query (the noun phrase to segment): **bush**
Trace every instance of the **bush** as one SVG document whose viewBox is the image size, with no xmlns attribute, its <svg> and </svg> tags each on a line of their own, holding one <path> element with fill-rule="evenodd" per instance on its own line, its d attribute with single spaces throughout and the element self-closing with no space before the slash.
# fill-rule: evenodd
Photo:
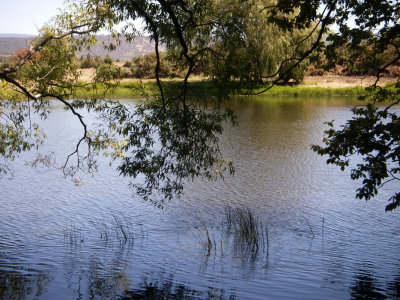
<svg viewBox="0 0 400 300">
<path fill-rule="evenodd" d="M 126 61 L 123 65 L 123 67 L 130 68 L 132 67 L 132 62 L 130 61 Z"/>
<path fill-rule="evenodd" d="M 132 64 L 131 69 L 133 77 L 138 78 L 155 78 L 155 70 L 157 62 L 155 53 L 150 53 L 143 56 L 137 56 L 132 59 Z M 178 77 L 183 77 L 184 73 L 176 62 L 171 59 L 167 57 L 166 53 L 162 52 L 160 54 L 160 71 L 159 73 L 160 77 L 169 77 L 173 78 Z"/>
<path fill-rule="evenodd" d="M 121 78 L 121 68 L 117 67 L 117 66 L 104 63 L 102 64 L 101 64 L 97 70 L 96 77 L 97 80 L 104 81 L 109 81 L 119 79 Z"/>
<path fill-rule="evenodd" d="M 307 75 L 312 76 L 322 76 L 326 73 L 325 72 L 323 69 L 315 67 L 316 66 L 312 65 L 308 68 L 307 73 Z"/>
<path fill-rule="evenodd" d="M 101 64 L 99 58 L 95 58 L 95 59 L 89 57 L 87 58 L 82 60 L 80 64 L 80 68 L 84 69 L 87 68 L 95 68 L 97 69 L 100 65 Z"/>
<path fill-rule="evenodd" d="M 350 42 L 330 50 L 330 56 L 326 67 L 332 70 L 337 74 L 344 75 L 369 75 L 376 76 L 376 71 L 394 60 L 397 55 L 397 49 L 392 46 L 388 46 L 383 52 L 380 48 L 376 49 L 375 47 L 361 43 L 361 47 L 353 47 Z M 400 61 L 391 65 L 395 68 L 388 68 L 386 74 L 382 75 L 392 76 L 396 76 L 396 65 L 400 64 Z"/>
<path fill-rule="evenodd" d="M 120 78 L 132 78 L 133 76 L 132 70 L 129 68 L 124 67 L 120 69 Z"/>
<path fill-rule="evenodd" d="M 26 49 L 18 49 L 15 51 L 15 55 L 11 57 L 11 61 L 15 63 L 19 61 L 24 57 L 27 55 L 30 50 L 29 48 L 24 48 Z M 40 59 L 40 54 L 39 52 L 35 52 L 29 59 L 28 61 L 31 62 L 39 61 Z"/>
<path fill-rule="evenodd" d="M 9 56 L 1 55 L 0 56 L 0 63 L 9 61 L 10 56 L 9 58 Z"/>
<path fill-rule="evenodd" d="M 103 61 L 104 63 L 110 65 L 112 65 L 113 61 L 111 57 L 108 55 L 103 59 Z"/>
<path fill-rule="evenodd" d="M 285 84 L 289 83 L 290 79 L 297 83 L 303 80 L 304 77 L 307 69 L 307 62 L 304 62 L 289 71 L 287 71 L 292 65 L 289 63 L 283 64 L 282 68 L 280 69 L 279 76 L 281 76 Z"/>
<path fill-rule="evenodd" d="M 0 61 L 0 70 L 2 69 L 11 67 L 11 62 L 7 60 L 3 60 L 5 61 Z"/>
</svg>

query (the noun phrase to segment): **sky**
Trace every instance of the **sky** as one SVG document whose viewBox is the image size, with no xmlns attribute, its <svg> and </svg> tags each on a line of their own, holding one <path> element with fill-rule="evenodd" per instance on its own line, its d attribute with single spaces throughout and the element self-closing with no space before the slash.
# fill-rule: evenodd
<svg viewBox="0 0 400 300">
<path fill-rule="evenodd" d="M 12 33 L 36 35 L 38 34 L 38 29 L 44 25 L 49 19 L 58 13 L 57 8 L 62 8 L 66 6 L 64 0 L 0 0 L 0 33 Z"/>
<path fill-rule="evenodd" d="M 46 22 L 59 13 L 59 8 L 63 8 L 67 6 L 65 0 L 0 0 L 0 34 L 21 34 L 38 35 L 38 29 L 42 27 Z M 141 21 L 136 21 L 135 24 L 140 31 L 142 27 Z M 354 21 L 349 24 L 355 26 Z"/>
</svg>

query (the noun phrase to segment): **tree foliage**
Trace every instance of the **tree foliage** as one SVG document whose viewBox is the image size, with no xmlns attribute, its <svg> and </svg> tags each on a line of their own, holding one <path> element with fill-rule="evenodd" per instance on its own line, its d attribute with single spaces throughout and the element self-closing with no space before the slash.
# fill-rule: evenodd
<svg viewBox="0 0 400 300">
<path fill-rule="evenodd" d="M 132 73 L 132 77 L 137 78 L 148 78 L 155 79 L 155 73 L 154 71 L 157 64 L 157 57 L 155 53 L 150 53 L 142 56 L 133 57 L 132 62 L 130 69 Z M 159 71 L 159 76 L 163 78 L 182 78 L 185 74 L 185 69 L 181 68 L 176 62 L 168 58 L 167 53 L 163 52 L 159 52 L 159 64 L 160 62 Z"/>
<path fill-rule="evenodd" d="M 214 52 L 219 55 L 210 55 L 204 68 L 210 77 L 220 80 L 227 80 L 238 79 L 242 81 L 252 81 L 257 83 L 278 78 L 286 82 L 290 80 L 301 81 L 304 76 L 309 60 L 305 59 L 301 63 L 290 70 L 291 62 L 285 60 L 300 53 L 309 46 L 315 36 L 311 32 L 312 26 L 300 29 L 287 30 L 268 20 L 271 12 L 262 8 L 266 5 L 273 5 L 275 1 L 253 1 L 225 0 L 216 2 L 215 17 L 221 25 L 214 28 L 207 42 L 213 46 Z M 310 33 L 309 38 L 301 43 L 298 42 Z M 285 16 L 292 19 L 296 13 Z"/>
</svg>

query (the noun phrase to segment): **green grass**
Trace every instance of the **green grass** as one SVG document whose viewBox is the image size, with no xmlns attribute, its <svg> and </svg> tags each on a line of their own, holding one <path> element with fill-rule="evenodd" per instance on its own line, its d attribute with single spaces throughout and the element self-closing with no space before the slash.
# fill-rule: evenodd
<svg viewBox="0 0 400 300">
<path fill-rule="evenodd" d="M 366 89 L 362 87 L 332 88 L 313 87 L 295 86 L 286 85 L 282 86 L 278 85 L 273 87 L 262 95 L 268 96 L 266 95 L 275 96 L 356 96 L 366 94 Z"/>
<path fill-rule="evenodd" d="M 90 88 L 78 88 L 73 98 L 83 99 L 86 98 L 95 97 L 99 95 L 103 95 L 108 98 L 119 99 L 126 99 L 143 97 L 145 95 L 154 95 L 158 90 L 157 86 L 155 81 L 149 81 L 144 83 L 136 82 L 124 82 L 120 83 L 114 87 L 110 88 L 103 84 L 97 84 L 96 89 Z"/>
<path fill-rule="evenodd" d="M 74 97 L 80 99 L 93 97 L 104 93 L 105 97 L 116 99 L 131 99 L 155 95 L 159 91 L 155 80 L 148 80 L 143 82 L 133 81 L 125 81 L 120 83 L 113 89 L 107 90 L 106 85 L 102 84 L 97 84 L 97 90 L 81 88 L 77 89 L 76 93 Z M 277 85 L 260 95 L 265 96 L 356 96 L 368 93 L 365 88 L 361 87 L 333 88 L 311 87 L 296 85 Z M 233 82 L 223 85 L 221 89 L 211 81 L 203 80 L 189 81 L 188 96 L 194 98 L 208 96 L 224 96 L 227 90 L 232 95 L 248 95 L 255 94 L 265 89 L 266 85 L 248 86 L 242 86 L 237 82 Z M 163 82 L 165 88 L 174 92 L 179 91 L 181 81 L 165 80 Z"/>
</svg>

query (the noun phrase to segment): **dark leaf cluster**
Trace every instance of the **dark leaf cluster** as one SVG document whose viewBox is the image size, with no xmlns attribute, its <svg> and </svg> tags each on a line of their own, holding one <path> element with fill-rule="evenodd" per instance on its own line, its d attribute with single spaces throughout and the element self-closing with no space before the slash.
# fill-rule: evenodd
<svg viewBox="0 0 400 300">
<path fill-rule="evenodd" d="M 118 168 L 122 175 L 135 178 L 141 183 L 134 183 L 133 185 L 144 199 L 149 200 L 158 205 L 182 192 L 184 180 L 192 180 L 198 177 L 213 179 L 222 176 L 222 172 L 226 170 L 232 175 L 234 171 L 232 164 L 223 160 L 219 149 L 218 142 L 219 135 L 223 132 L 223 122 L 228 121 L 235 122 L 231 111 L 222 111 L 215 109 L 208 110 L 189 105 L 184 109 L 176 105 L 172 105 L 165 107 L 158 101 L 153 101 L 136 108 L 134 113 L 128 116 L 118 128 L 118 133 L 128 141 L 122 148 L 126 154 L 123 158 Z M 161 200 L 155 196 L 161 196 Z"/>
<path fill-rule="evenodd" d="M 366 106 L 356 107 L 352 109 L 354 116 L 341 129 L 336 130 L 332 122 L 328 123 L 330 129 L 326 130 L 324 139 L 325 147 L 313 145 L 313 150 L 319 154 L 328 156 L 327 163 L 337 165 L 343 170 L 349 166 L 349 156 L 355 156 L 359 158 L 356 167 L 352 167 L 351 174 L 352 180 L 361 180 L 362 186 L 357 191 L 357 198 L 368 200 L 378 194 L 378 189 L 389 182 L 400 182 L 400 120 L 397 114 L 391 111 L 389 107 L 384 108 L 371 104 L 367 104 Z M 400 193 L 395 193 L 390 199 L 390 204 L 387 205 L 386 210 L 392 210 L 400 205 Z M 400 103 L 397 95 L 397 99 L 396 103 Z M 388 94 L 382 97 L 388 97 Z"/>
</svg>

